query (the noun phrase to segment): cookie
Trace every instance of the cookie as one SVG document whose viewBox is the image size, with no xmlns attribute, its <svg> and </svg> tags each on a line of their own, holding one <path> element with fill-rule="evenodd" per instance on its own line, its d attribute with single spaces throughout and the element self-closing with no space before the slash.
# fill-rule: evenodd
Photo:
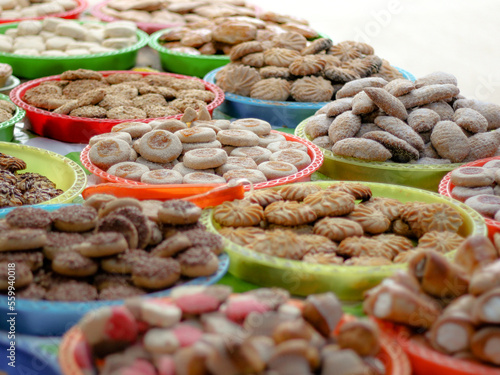
<svg viewBox="0 0 500 375">
<path fill-rule="evenodd" d="M 314 223 L 313 233 L 317 235 L 323 236 L 333 241 L 339 242 L 343 240 L 348 237 L 357 236 L 362 236 L 364 232 L 361 225 L 353 221 L 343 218 L 326 217 Z"/>
<path fill-rule="evenodd" d="M 199 172 L 195 172 L 184 175 L 183 179 L 183 183 L 188 184 L 221 184 L 227 182 L 224 178 L 216 175 L 212 173 Z"/>
<path fill-rule="evenodd" d="M 294 99 L 298 102 L 325 102 L 331 100 L 334 90 L 332 84 L 327 80 L 321 77 L 307 76 L 308 77 L 301 78 L 293 82 L 291 89 L 291 94 Z"/>
<path fill-rule="evenodd" d="M 299 150 L 291 149 L 284 149 L 286 150 L 281 150 L 274 153 L 270 156 L 269 160 L 272 161 L 286 162 L 291 164 L 295 166 L 299 171 L 307 167 L 311 163 L 311 159 L 309 155 L 305 152 Z"/>
<path fill-rule="evenodd" d="M 145 248 L 148 244 L 150 240 L 151 234 L 150 226 L 148 224 L 148 218 L 142 212 L 142 206 L 141 208 L 130 206 L 126 206 L 124 207 L 120 207 L 113 211 L 113 215 L 117 215 L 122 216 L 128 219 L 133 224 L 137 231 L 138 237 L 138 241 L 137 248 Z"/>
<path fill-rule="evenodd" d="M 286 101 L 290 95 L 291 86 L 290 82 L 280 78 L 267 78 L 261 80 L 253 85 L 250 92 L 250 97 L 256 99 L 271 101 Z"/>
<path fill-rule="evenodd" d="M 216 137 L 216 132 L 210 128 L 202 127 L 190 127 L 190 128 L 179 130 L 174 133 L 178 137 L 182 143 L 191 143 L 210 142 L 215 141 Z"/>
<path fill-rule="evenodd" d="M 204 228 L 193 228 L 183 232 L 191 242 L 193 247 L 203 247 L 208 249 L 217 255 L 221 254 L 224 248 L 222 239 L 219 235 L 212 233 L 207 232 Z"/>
<path fill-rule="evenodd" d="M 167 288 L 175 283 L 180 278 L 181 272 L 181 268 L 179 262 L 171 258 L 166 259 L 154 257 L 156 258 L 143 258 L 136 262 L 132 267 L 132 280 L 135 286 L 156 290 Z"/>
<path fill-rule="evenodd" d="M 5 291 L 9 289 L 9 286 L 13 286 L 16 288 L 21 288 L 26 286 L 30 284 L 33 279 L 33 275 L 29 267 L 23 262 L 14 264 L 16 265 L 13 272 L 9 262 L 0 262 L 0 290 Z M 12 279 L 13 273 L 14 271 L 14 279 Z"/>
<path fill-rule="evenodd" d="M 180 265 L 181 269 L 181 275 L 189 277 L 198 277 L 209 276 L 217 271 L 219 262 L 215 254 L 205 247 L 193 247 L 180 254 L 176 258 Z"/>
<path fill-rule="evenodd" d="M 280 195 L 278 191 L 271 189 L 260 189 L 254 191 L 250 193 L 246 193 L 244 199 L 250 201 L 251 203 L 255 203 L 265 208 L 268 205 L 274 202 L 283 200 L 282 196 Z"/>
<path fill-rule="evenodd" d="M 170 162 L 177 158 L 182 152 L 182 144 L 179 139 L 171 132 L 164 130 L 152 130 L 146 134 L 140 139 L 139 148 L 141 156 L 148 160 L 159 163 L 165 163 Z"/>
<path fill-rule="evenodd" d="M 224 150 L 215 148 L 203 148 L 189 151 L 185 154 L 183 159 L 183 163 L 186 167 L 196 169 L 200 169 L 215 168 L 220 166 L 225 163 L 228 157 L 226 152 Z"/>
<path fill-rule="evenodd" d="M 231 129 L 248 130 L 254 133 L 259 136 L 265 136 L 270 134 L 271 130 L 271 125 L 266 121 L 255 118 L 246 118 L 244 119 L 240 119 L 236 120 L 231 123 L 229 128 Z"/>
<path fill-rule="evenodd" d="M 422 251 L 435 251 L 444 254 L 457 249 L 465 239 L 456 233 L 446 231 L 442 232 L 432 231 L 426 233 L 419 239 L 418 244 L 417 250 Z"/>
<path fill-rule="evenodd" d="M 162 169 L 150 171 L 143 173 L 141 177 L 141 182 L 148 184 L 182 184 L 183 180 L 183 175 L 176 170 Z"/>
<path fill-rule="evenodd" d="M 372 193 L 370 188 L 364 184 L 352 182 L 341 182 L 328 186 L 327 190 L 337 191 L 344 192 L 350 194 L 357 200 L 367 201 L 372 197 Z"/>
<path fill-rule="evenodd" d="M 273 231 L 269 231 L 261 238 L 251 244 L 250 248 L 254 251 L 265 254 L 282 258 L 298 260 L 304 256 L 306 249 L 299 235 L 296 234 L 288 230 L 275 230 Z"/>
<path fill-rule="evenodd" d="M 187 201 L 176 199 L 178 200 L 170 200 L 163 203 L 158 211 L 158 219 L 161 223 L 177 225 L 181 225 L 192 224 L 196 223 L 199 219 L 201 215 L 202 210 L 197 206 L 193 203 Z"/>
<path fill-rule="evenodd" d="M 382 197 L 372 197 L 366 201 L 361 203 L 361 205 L 369 207 L 374 209 L 380 212 L 384 215 L 391 221 L 393 221 L 399 218 L 403 204 L 399 201 L 395 199 Z"/>
<path fill-rule="evenodd" d="M 451 196 L 454 198 L 463 202 L 469 198 L 478 195 L 496 195 L 494 189 L 490 186 L 471 187 L 455 186 L 451 191 Z"/>
<path fill-rule="evenodd" d="M 235 228 L 229 227 L 224 227 L 219 230 L 219 234 L 225 237 L 230 241 L 235 243 L 241 246 L 245 246 L 249 245 L 258 240 L 264 236 L 266 232 L 262 228 L 251 227 L 239 227 Z"/>
<path fill-rule="evenodd" d="M 119 139 L 123 140 L 129 144 L 132 144 L 132 138 L 129 133 L 123 132 L 112 132 L 110 133 L 105 133 L 97 135 L 94 136 L 89 139 L 89 145 L 92 146 L 98 142 L 98 141 L 110 138 Z"/>
<path fill-rule="evenodd" d="M 47 259 L 52 260 L 57 253 L 65 251 L 79 251 L 80 248 L 85 240 L 85 239 L 82 235 L 78 233 L 56 232 L 48 232 L 47 235 L 47 239 L 43 247 L 43 254 Z"/>
<path fill-rule="evenodd" d="M 272 154 L 272 150 L 258 146 L 254 146 L 252 147 L 237 147 L 231 152 L 231 156 L 242 157 L 248 157 L 254 160 L 257 165 L 258 165 L 269 160 Z"/>
<path fill-rule="evenodd" d="M 488 186 L 492 185 L 495 181 L 494 173 L 491 169 L 482 167 L 464 167 L 453 170 L 450 176 L 450 180 L 453 184 L 457 186 L 468 187 L 473 187 Z"/>
<path fill-rule="evenodd" d="M 217 140 L 221 142 L 221 144 L 230 146 L 241 147 L 248 147 L 257 146 L 259 143 L 259 138 L 256 134 L 251 131 L 243 129 L 231 129 L 220 131 L 217 135 Z"/>
<path fill-rule="evenodd" d="M 279 193 L 283 199 L 287 200 L 298 201 L 302 201 L 309 195 L 320 191 L 322 189 L 318 186 L 313 184 L 303 184 L 297 183 L 295 184 L 291 184 L 283 186 L 279 191 Z"/>
<path fill-rule="evenodd" d="M 216 140 L 214 141 L 209 142 L 191 143 L 183 143 L 183 154 L 187 153 L 189 151 L 202 148 L 222 148 L 222 144 L 218 141 Z"/>
<path fill-rule="evenodd" d="M 227 172 L 231 170 L 238 169 L 257 169 L 257 164 L 252 158 L 244 156 L 229 156 L 226 162 L 221 166 L 217 168 L 215 172 L 219 175 L 223 175 Z"/>
<path fill-rule="evenodd" d="M 275 152 L 282 150 L 289 149 L 293 149 L 302 151 L 307 153 L 308 149 L 306 145 L 302 143 L 298 142 L 288 141 L 282 141 L 280 142 L 276 142 L 272 143 L 267 146 L 267 149 L 274 153 Z"/>
<path fill-rule="evenodd" d="M 118 232 L 124 235 L 127 240 L 130 249 L 135 249 L 138 245 L 138 235 L 137 230 L 132 222 L 124 216 L 111 214 L 99 220 L 96 227 L 96 232 Z"/>
<path fill-rule="evenodd" d="M 383 214 L 379 211 L 365 205 L 357 205 L 352 212 L 347 215 L 346 218 L 354 221 L 361 225 L 364 231 L 371 234 L 377 234 L 382 233 L 388 230 L 392 222 Z"/>
<path fill-rule="evenodd" d="M 465 204 L 479 212 L 481 214 L 493 218 L 500 208 L 500 197 L 492 195 L 476 195 L 465 200 Z"/>
<path fill-rule="evenodd" d="M 133 138 L 139 138 L 147 133 L 152 130 L 151 125 L 147 123 L 137 122 L 122 122 L 122 123 L 115 125 L 111 128 L 111 132 L 115 133 L 116 132 L 124 132 L 129 134 Z"/>
<path fill-rule="evenodd" d="M 0 252 L 0 262 L 16 263 L 20 263 L 22 262 L 28 266 L 32 270 L 30 271 L 35 271 L 43 266 L 43 262 L 44 258 L 43 253 L 39 251 L 14 251 L 12 252 Z"/>
<path fill-rule="evenodd" d="M 0 232 L 0 251 L 6 251 L 29 250 L 36 249 L 44 246 L 47 241 L 47 235 L 45 230 L 39 229 L 23 228 L 25 229 L 14 229 L 6 231 L 5 230 Z"/>
<path fill-rule="evenodd" d="M 127 207 L 131 206 L 142 210 L 142 206 L 140 201 L 134 198 L 116 198 L 111 200 L 110 200 L 103 204 L 100 208 L 98 212 L 98 217 L 103 217 L 118 209 L 122 207 Z"/>
<path fill-rule="evenodd" d="M 111 175 L 122 178 L 135 181 L 140 181 L 143 174 L 149 171 L 149 169 L 146 165 L 134 162 L 121 162 L 111 166 L 106 172 Z"/>
<path fill-rule="evenodd" d="M 55 228 L 61 231 L 68 232 L 85 232 L 94 228 L 97 221 L 97 211 L 95 208 L 88 206 L 79 206 L 75 205 L 71 206 L 62 207 L 53 212 L 51 215 L 53 222 Z"/>
<path fill-rule="evenodd" d="M 346 138 L 334 144 L 332 151 L 335 155 L 342 156 L 351 157 L 367 161 L 377 161 L 384 162 L 392 157 L 392 153 L 378 142 L 372 140 L 361 138 Z"/>
<path fill-rule="evenodd" d="M 420 237 L 426 233 L 434 230 L 439 231 L 448 231 L 457 232 L 463 222 L 462 217 L 459 212 L 447 204 L 441 203 L 434 203 L 430 204 L 405 204 L 401 210 L 401 219 L 409 224 L 412 231 L 417 237 Z"/>
<path fill-rule="evenodd" d="M 311 223 L 317 219 L 317 214 L 313 211 L 311 207 L 305 204 L 293 201 L 279 201 L 271 204 L 266 207 L 264 213 L 265 219 L 270 223 L 288 226 L 294 226 Z"/>
<path fill-rule="evenodd" d="M 29 207 L 18 207 L 9 212 L 5 217 L 8 225 L 13 228 L 23 228 L 42 229 L 46 230 L 50 229 L 52 222 L 51 215 L 47 215 L 47 211 L 39 208 Z"/>
<path fill-rule="evenodd" d="M 262 183 L 267 181 L 266 177 L 260 170 L 254 169 L 234 169 L 224 173 L 223 178 L 228 182 L 231 180 L 238 180 L 242 179 L 247 180 L 254 184 Z"/>
<path fill-rule="evenodd" d="M 100 232 L 92 235 L 86 238 L 80 246 L 78 246 L 78 250 L 83 256 L 91 258 L 97 258 L 110 256 L 124 252 L 128 247 L 127 241 L 121 233 L 115 232 Z"/>
<path fill-rule="evenodd" d="M 123 252 L 111 257 L 103 258 L 100 263 L 103 270 L 109 273 L 116 274 L 131 274 L 133 266 L 138 263 L 141 259 L 149 257 L 150 255 L 149 253 L 143 250 L 134 250 L 128 249 Z"/>
<path fill-rule="evenodd" d="M 269 180 L 286 177 L 294 174 L 298 173 L 298 169 L 292 164 L 284 162 L 274 161 L 266 161 L 259 164 L 258 168 L 265 176 Z"/>
<path fill-rule="evenodd" d="M 96 300 L 98 295 L 97 291 L 95 287 L 87 283 L 78 281 L 71 280 L 52 285 L 46 294 L 45 298 L 50 301 L 64 301 L 73 302 L 79 301 L 83 302 Z"/>
<path fill-rule="evenodd" d="M 166 239 L 161 242 L 151 250 L 151 255 L 157 257 L 161 257 L 168 258 L 173 256 L 180 252 L 189 248 L 193 246 L 193 245 L 189 238 L 185 234 L 181 233 L 178 233 Z"/>
<path fill-rule="evenodd" d="M 236 200 L 231 202 L 226 202 L 214 208 L 213 214 L 214 220 L 222 225 L 227 226 L 241 227 L 258 225 L 264 218 L 264 209 L 259 205 L 246 200 Z"/>
<path fill-rule="evenodd" d="M 258 146 L 265 148 L 267 148 L 268 145 L 272 143 L 285 141 L 286 139 L 284 136 L 278 133 L 274 132 L 264 136 L 259 136 L 259 142 Z"/>
<path fill-rule="evenodd" d="M 197 172 L 199 173 L 201 172 L 209 174 L 214 174 L 215 172 L 213 168 L 197 170 L 198 169 L 189 168 L 185 166 L 183 162 L 180 162 L 174 166 L 172 170 L 179 172 L 182 176 L 184 176 L 188 174 Z"/>
<path fill-rule="evenodd" d="M 328 190 L 320 190 L 320 191 L 310 194 L 304 198 L 303 202 L 311 208 L 318 217 L 331 216 L 342 216 L 351 213 L 355 208 L 355 201 L 353 196 L 347 193 Z"/>
<path fill-rule="evenodd" d="M 120 139 L 113 138 L 109 139 L 100 140 L 89 149 L 89 158 L 91 162 L 99 168 L 105 170 L 109 169 L 111 166 L 120 162 L 124 162 L 129 160 L 131 147 L 127 142 Z"/>
<path fill-rule="evenodd" d="M 57 253 L 54 258 L 51 265 L 53 271 L 61 275 L 76 277 L 81 277 L 90 276 L 96 273 L 98 269 L 98 264 L 94 261 L 89 258 L 85 257 L 78 252 L 70 251 L 66 251 Z"/>
</svg>

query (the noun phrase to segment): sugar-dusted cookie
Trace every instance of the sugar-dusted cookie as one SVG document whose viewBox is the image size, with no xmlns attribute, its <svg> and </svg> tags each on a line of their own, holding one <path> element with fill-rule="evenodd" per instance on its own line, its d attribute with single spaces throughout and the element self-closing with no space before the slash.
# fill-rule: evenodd
<svg viewBox="0 0 500 375">
<path fill-rule="evenodd" d="M 467 199 L 464 203 L 477 211 L 481 214 L 490 217 L 495 217 L 496 213 L 500 210 L 500 197 L 495 195 L 477 195 Z"/>
<path fill-rule="evenodd" d="M 231 129 L 220 131 L 217 135 L 217 140 L 221 142 L 221 144 L 226 145 L 238 147 L 248 147 L 257 146 L 259 143 L 259 138 L 256 134 L 251 131 L 243 129 Z"/>
<path fill-rule="evenodd" d="M 245 226 L 251 226 L 258 225 L 264 218 L 264 209 L 259 205 L 246 200 L 236 200 L 231 202 L 226 202 L 214 208 L 213 218 L 219 223 L 225 226 L 232 226 L 236 227 Z"/>
<path fill-rule="evenodd" d="M 209 183 L 218 184 L 224 183 L 227 181 L 223 177 L 213 174 L 215 173 L 199 172 L 193 172 L 187 174 L 183 176 L 183 183 L 186 184 L 211 184 Z"/>
<path fill-rule="evenodd" d="M 451 182 L 456 186 L 469 187 L 473 187 L 488 186 L 492 185 L 495 181 L 495 177 L 494 170 L 489 168 L 481 167 L 461 167 L 463 168 L 458 168 L 452 171 L 450 178 Z"/>
<path fill-rule="evenodd" d="M 183 159 L 183 163 L 186 167 L 199 170 L 200 169 L 215 168 L 220 166 L 224 164 L 229 156 L 227 154 L 224 150 L 216 148 L 201 148 L 186 152 Z"/>
<path fill-rule="evenodd" d="M 281 178 L 292 175 L 298 172 L 298 170 L 295 166 L 291 164 L 286 162 L 274 161 L 267 161 L 259 164 L 258 169 L 265 175 L 267 179 L 271 180 L 274 179 Z"/>
<path fill-rule="evenodd" d="M 170 162 L 177 158 L 182 153 L 182 144 L 177 136 L 170 132 L 165 130 L 152 130 L 142 137 L 139 144 L 139 148 L 141 156 L 148 160 L 159 163 L 163 163 Z"/>
<path fill-rule="evenodd" d="M 258 165 L 269 160 L 272 154 L 272 150 L 258 146 L 254 146 L 252 147 L 238 147 L 231 151 L 231 156 L 246 157 L 252 158 Z"/>
<path fill-rule="evenodd" d="M 275 161 L 286 162 L 291 164 L 295 166 L 299 171 L 305 168 L 311 163 L 311 159 L 309 155 L 305 152 L 299 150 L 293 149 L 284 149 L 286 150 L 281 150 L 274 153 L 270 156 L 269 161 Z"/>
<path fill-rule="evenodd" d="M 469 198 L 478 195 L 495 195 L 493 186 L 468 187 L 458 186 L 454 186 L 451 192 L 452 197 L 463 202 Z"/>
<path fill-rule="evenodd" d="M 262 183 L 267 181 L 267 179 L 263 172 L 257 169 L 234 169 L 228 171 L 224 173 L 223 178 L 228 182 L 232 180 L 245 179 L 253 183 L 253 184 Z"/>
<path fill-rule="evenodd" d="M 117 163 L 111 166 L 106 172 L 111 175 L 122 178 L 135 181 L 140 181 L 143 174 L 149 171 L 149 169 L 146 165 L 134 162 L 126 161 L 128 162 L 123 162 Z"/>
</svg>

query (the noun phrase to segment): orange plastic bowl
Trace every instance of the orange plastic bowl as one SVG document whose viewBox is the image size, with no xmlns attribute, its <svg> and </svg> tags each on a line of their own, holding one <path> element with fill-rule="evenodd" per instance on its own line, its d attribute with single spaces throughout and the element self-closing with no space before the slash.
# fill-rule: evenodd
<svg viewBox="0 0 500 375">
<path fill-rule="evenodd" d="M 310 176 L 319 169 L 323 162 L 323 155 L 317 146 L 311 142 L 290 134 L 285 133 L 272 130 L 273 133 L 277 133 L 283 135 L 287 141 L 292 141 L 301 143 L 307 146 L 309 155 L 311 159 L 309 166 L 295 174 L 286 177 L 255 184 L 253 186 L 254 189 L 258 189 L 279 186 L 296 182 L 303 182 L 310 181 Z M 89 156 L 90 147 L 88 144 L 79 156 L 82 163 L 90 172 L 106 181 L 132 185 L 146 185 L 146 184 L 139 182 L 114 176 L 109 174 L 96 166 L 90 161 Z M 186 185 L 169 185 L 173 187 L 181 187 Z M 246 190 L 250 189 L 250 186 L 245 185 Z"/>
<path fill-rule="evenodd" d="M 85 340 L 82 332 L 78 326 L 74 326 L 63 337 L 59 350 L 59 361 L 63 375 L 85 375 L 81 362 L 82 354 L 88 352 L 88 345 Z M 400 347 L 396 345 L 393 339 L 385 335 L 381 335 L 381 351 L 377 357 L 383 362 L 386 368 L 386 375 L 411 375 L 411 367 L 409 359 Z M 345 314 L 335 330 L 336 331 L 345 323 L 356 319 L 351 315 Z M 303 304 L 302 300 L 291 300 L 287 302 L 302 309 Z M 169 301 L 168 297 L 161 300 Z"/>
<path fill-rule="evenodd" d="M 438 191 L 442 195 L 456 199 L 452 194 L 452 190 L 455 186 L 451 181 L 451 171 L 444 176 L 439 185 Z M 488 235 L 493 242 L 493 237 L 495 233 L 500 232 L 500 222 L 497 221 L 483 215 L 485 221 L 488 228 Z M 495 160 L 500 160 L 500 157 L 496 156 L 498 157 L 494 157 L 477 160 L 463 165 L 461 168 L 466 167 L 480 167 L 490 161 Z"/>
<path fill-rule="evenodd" d="M 392 345 L 401 348 L 407 355 L 411 363 L 412 370 L 413 375 L 500 375 L 500 368 L 486 365 L 479 362 L 473 362 L 455 358 L 437 351 L 417 340 L 411 337 L 411 333 L 408 327 L 381 320 L 375 319 L 380 327 L 383 334 L 391 339 Z"/>
<path fill-rule="evenodd" d="M 29 17 L 14 19 L 0 19 L 0 24 L 4 23 L 19 22 L 25 20 L 41 20 L 48 17 L 55 17 L 67 19 L 77 19 L 82 12 L 86 9 L 88 4 L 86 0 L 77 0 L 78 5 L 73 9 L 65 12 L 52 14 L 38 17 Z"/>
<path fill-rule="evenodd" d="M 43 82 L 60 80 L 60 75 L 56 75 L 29 81 L 18 86 L 10 92 L 10 98 L 12 102 L 26 111 L 26 116 L 29 120 L 31 125 L 31 130 L 38 135 L 69 143 L 87 143 L 92 136 L 104 133 L 110 132 L 112 127 L 119 123 L 139 120 L 125 119 L 118 120 L 114 119 L 107 119 L 85 118 L 54 113 L 31 106 L 22 99 L 28 89 L 38 86 Z M 212 91 L 215 95 L 214 100 L 206 107 L 211 114 L 214 109 L 221 105 L 224 100 L 224 92 L 217 86 L 204 81 L 198 78 L 169 73 L 125 71 L 100 71 L 105 76 L 116 73 L 122 73 L 139 74 L 143 76 L 152 75 L 166 75 L 182 79 L 197 80 L 203 82 L 206 90 Z M 159 118 L 151 118 L 140 120 L 146 122 L 164 119 L 180 119 L 182 114 Z"/>
</svg>

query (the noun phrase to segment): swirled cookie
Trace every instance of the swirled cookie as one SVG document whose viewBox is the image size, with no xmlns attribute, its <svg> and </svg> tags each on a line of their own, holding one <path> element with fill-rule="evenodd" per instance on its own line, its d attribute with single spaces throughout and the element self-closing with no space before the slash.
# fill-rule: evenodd
<svg viewBox="0 0 500 375">
<path fill-rule="evenodd" d="M 346 219 L 342 218 L 334 218 L 326 217 L 316 222 L 313 229 L 313 233 L 319 235 L 326 237 L 333 241 L 341 241 L 348 237 L 357 236 L 363 236 L 363 229 L 361 225 L 351 220 Z"/>
<path fill-rule="evenodd" d="M 272 41 L 275 47 L 280 48 L 284 48 L 299 51 L 306 47 L 307 40 L 304 36 L 297 32 L 284 32 L 286 33 L 281 33 L 274 36 L 271 41 Z"/>
<path fill-rule="evenodd" d="M 294 50 L 282 48 L 272 48 L 264 51 L 264 59 L 265 65 L 281 67 L 289 67 L 292 62 L 298 57 L 301 56 L 299 52 Z"/>
<path fill-rule="evenodd" d="M 314 55 L 307 55 L 298 57 L 291 63 L 289 67 L 290 73 L 296 76 L 302 76 L 315 75 L 319 73 L 323 70 L 326 65 L 326 61 L 318 56 Z"/>
<path fill-rule="evenodd" d="M 349 237 L 343 240 L 339 245 L 337 252 L 337 254 L 352 257 L 368 256 L 371 257 L 383 257 L 388 259 L 392 259 L 392 252 L 388 247 L 380 246 L 380 242 L 375 239 L 366 237 L 355 237 Z"/>
<path fill-rule="evenodd" d="M 327 38 L 318 38 L 305 47 L 301 52 L 302 55 L 307 55 L 316 54 L 328 49 L 333 46 L 331 45 L 333 44 L 331 40 Z"/>
<path fill-rule="evenodd" d="M 257 41 L 250 41 L 248 42 L 241 43 L 237 45 L 235 45 L 232 49 L 231 47 L 230 57 L 231 61 L 235 61 L 247 55 L 254 53 L 261 52 L 264 50 L 261 42 Z"/>
<path fill-rule="evenodd" d="M 316 213 L 307 205 L 293 201 L 279 201 L 270 204 L 265 208 L 264 213 L 265 219 L 270 223 L 288 226 L 295 226 L 309 223 L 315 221 L 317 217 Z"/>
<path fill-rule="evenodd" d="M 236 200 L 231 202 L 225 202 L 214 209 L 213 216 L 217 222 L 225 226 L 232 226 L 237 227 L 258 225 L 264 217 L 264 209 L 259 205 L 246 200 Z"/>
<path fill-rule="evenodd" d="M 279 101 L 286 101 L 290 94 L 291 86 L 289 82 L 283 79 L 277 78 L 269 78 L 267 79 L 263 79 L 253 85 L 250 92 L 250 97 L 257 99 Z"/>
<path fill-rule="evenodd" d="M 284 186 L 279 190 L 279 194 L 286 200 L 297 201 L 303 201 L 305 197 L 309 195 L 317 192 L 321 190 L 319 186 L 312 184 L 303 184 L 298 183 Z"/>
<path fill-rule="evenodd" d="M 259 70 L 262 79 L 269 78 L 279 78 L 286 79 L 290 78 L 290 73 L 288 67 L 264 66 Z"/>
<path fill-rule="evenodd" d="M 364 184 L 358 183 L 345 182 L 341 182 L 336 184 L 331 185 L 325 190 L 329 190 L 343 192 L 350 194 L 357 200 L 368 201 L 372 197 L 372 193 L 370 188 Z"/>
<path fill-rule="evenodd" d="M 300 237 L 303 241 L 306 247 L 307 254 L 328 253 L 334 253 L 337 249 L 337 244 L 326 237 L 322 235 L 312 234 L 301 234 Z"/>
<path fill-rule="evenodd" d="M 265 236 L 266 233 L 263 229 L 255 227 L 240 227 L 236 228 L 226 227 L 219 230 L 219 234 L 225 237 L 232 242 L 242 246 L 246 246 L 249 245 Z"/>
<path fill-rule="evenodd" d="M 414 249 L 414 245 L 408 238 L 401 236 L 393 234 L 380 234 L 373 237 L 372 238 L 380 242 L 385 248 L 389 249 L 392 253 L 392 258 L 403 252 L 409 251 Z"/>
<path fill-rule="evenodd" d="M 260 81 L 261 77 L 258 71 L 254 68 L 242 65 L 235 65 L 225 69 L 225 73 L 222 80 L 218 80 L 217 83 L 224 91 L 244 96 L 249 96 L 253 85 Z"/>
<path fill-rule="evenodd" d="M 292 85 L 291 94 L 294 99 L 299 102 L 323 102 L 331 100 L 334 90 L 331 82 L 321 77 L 309 76 L 296 80 Z"/>
<path fill-rule="evenodd" d="M 403 205 L 401 202 L 395 199 L 382 197 L 372 197 L 368 201 L 361 203 L 364 206 L 370 207 L 383 213 L 391 222 L 400 217 L 401 208 Z"/>
<path fill-rule="evenodd" d="M 344 259 L 342 257 L 338 256 L 334 253 L 326 253 L 322 252 L 324 253 L 306 253 L 302 259 L 303 262 L 310 263 L 318 264 L 333 265 L 340 265 L 344 263 Z"/>
<path fill-rule="evenodd" d="M 420 204 L 404 205 L 401 214 L 402 220 L 408 223 L 412 231 L 417 237 L 421 237 L 426 233 L 432 231 L 446 231 L 457 232 L 463 222 L 462 217 L 459 212 L 450 206 L 444 203 L 434 203 L 430 204 Z"/>
<path fill-rule="evenodd" d="M 440 232 L 436 231 L 426 232 L 419 240 L 417 250 L 436 251 L 442 253 L 446 253 L 450 251 L 456 250 L 465 239 L 456 233 L 447 231 Z"/>
<path fill-rule="evenodd" d="M 252 203 L 258 204 L 264 207 L 274 202 L 283 200 L 283 198 L 278 191 L 271 189 L 260 189 L 246 195 L 244 199 L 248 200 Z"/>
<path fill-rule="evenodd" d="M 390 220 L 383 214 L 379 211 L 375 209 L 362 205 L 357 205 L 353 211 L 346 217 L 358 223 L 362 226 L 364 231 L 371 234 L 375 234 L 382 233 L 388 230 L 391 224 Z"/>
<path fill-rule="evenodd" d="M 329 48 L 328 53 L 337 57 L 343 62 L 351 60 L 362 57 L 362 54 L 356 46 L 352 43 L 348 41 L 345 41 L 334 45 Z"/>
<path fill-rule="evenodd" d="M 355 201 L 353 196 L 347 193 L 326 190 L 322 190 L 311 194 L 304 198 L 304 203 L 310 206 L 318 217 L 331 216 L 342 216 L 351 213 L 355 208 Z"/>
<path fill-rule="evenodd" d="M 344 262 L 344 265 L 349 266 L 367 266 L 374 267 L 379 266 L 390 265 L 392 264 L 391 260 L 388 259 L 384 257 L 383 257 L 358 256 L 360 257 L 353 257 L 349 259 Z"/>
<path fill-rule="evenodd" d="M 250 248 L 254 251 L 278 257 L 298 260 L 302 258 L 306 252 L 306 248 L 299 235 L 287 230 L 276 230 L 267 232 L 261 240 L 253 242 Z"/>
<path fill-rule="evenodd" d="M 417 247 L 416 250 L 412 250 L 400 253 L 393 259 L 393 263 L 408 263 L 414 255 L 421 253 L 420 252 Z"/>
</svg>

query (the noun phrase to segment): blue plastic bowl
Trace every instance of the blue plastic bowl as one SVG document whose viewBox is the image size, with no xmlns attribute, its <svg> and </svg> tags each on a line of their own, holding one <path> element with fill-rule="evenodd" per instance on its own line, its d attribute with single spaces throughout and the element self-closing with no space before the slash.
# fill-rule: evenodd
<svg viewBox="0 0 500 375">
<path fill-rule="evenodd" d="M 222 113 L 234 118 L 258 118 L 269 122 L 272 126 L 277 127 L 294 128 L 305 119 L 315 114 L 315 112 L 330 102 L 303 102 L 281 101 L 271 101 L 251 98 L 226 92 L 225 93 L 225 100 L 218 108 Z M 212 70 L 203 79 L 208 82 L 215 84 L 215 76 L 223 67 Z M 410 73 L 402 69 L 397 68 L 407 80 L 415 81 L 416 78 Z"/>
<path fill-rule="evenodd" d="M 62 335 L 80 320 L 87 312 L 105 306 L 124 304 L 122 300 L 80 302 L 57 302 L 41 300 L 41 301 L 17 298 L 16 303 L 17 320 L 16 323 L 16 333 L 43 336 L 58 336 Z M 228 270 L 229 264 L 229 258 L 224 252 L 219 258 L 219 268 L 215 274 L 207 277 L 201 277 L 190 280 L 182 285 L 209 285 L 214 284 L 220 280 Z M 6 317 L 8 312 L 7 296 L 0 294 L 0 315 Z M 166 297 L 170 295 L 171 290 L 169 289 L 163 291 L 151 293 L 144 296 L 145 298 L 160 297 Z M 39 207 L 49 211 L 54 211 L 66 205 L 57 204 L 55 205 L 46 205 Z M 0 330 L 7 331 L 10 327 L 5 319 L 0 319 Z M 12 208 L 0 210 L 0 219 L 4 217 Z"/>
</svg>

